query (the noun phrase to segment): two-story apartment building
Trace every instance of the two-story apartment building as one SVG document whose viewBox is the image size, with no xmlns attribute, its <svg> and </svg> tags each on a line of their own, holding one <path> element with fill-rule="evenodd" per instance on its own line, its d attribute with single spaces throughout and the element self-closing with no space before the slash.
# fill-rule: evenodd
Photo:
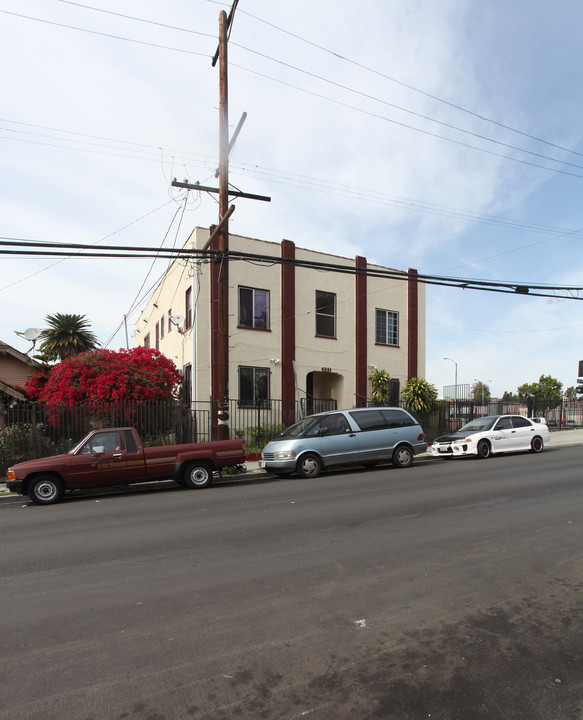
<svg viewBox="0 0 583 720">
<path fill-rule="evenodd" d="M 407 379 L 425 374 L 425 286 L 416 281 L 416 271 L 393 272 L 391 278 L 380 277 L 387 268 L 368 264 L 364 257 L 348 258 L 301 248 L 287 240 L 277 243 L 229 235 L 229 250 L 275 258 L 272 263 L 237 260 L 229 261 L 229 397 L 248 407 L 259 407 L 266 399 L 302 400 L 310 411 L 312 399 L 336 401 L 338 408 L 364 405 L 369 391 L 367 378 L 373 368 L 388 370 L 393 380 L 395 400 Z M 187 258 L 174 261 L 153 293 L 136 324 L 135 344 L 157 348 L 182 369 L 187 399 L 204 402 L 211 399 L 212 366 L 215 361 L 211 336 L 217 332 L 216 317 L 211 299 L 211 262 Z M 196 227 L 184 248 L 204 249 L 209 237 L 209 229 Z M 321 268 L 322 263 L 344 269 L 340 272 Z"/>
</svg>

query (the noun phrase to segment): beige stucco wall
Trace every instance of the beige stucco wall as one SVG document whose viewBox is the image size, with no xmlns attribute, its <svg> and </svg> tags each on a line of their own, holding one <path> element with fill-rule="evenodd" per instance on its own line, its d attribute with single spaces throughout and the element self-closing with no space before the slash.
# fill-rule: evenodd
<svg viewBox="0 0 583 720">
<path fill-rule="evenodd" d="M 297 267 L 295 273 L 296 308 L 285 308 L 295 314 L 296 362 L 299 388 L 305 391 L 308 373 L 313 373 L 314 396 L 335 399 L 342 408 L 355 405 L 355 275 L 329 272 Z M 150 346 L 155 348 L 155 325 L 164 317 L 164 337 L 160 337 L 159 349 L 180 368 L 190 363 L 196 353 L 195 394 L 196 400 L 209 400 L 211 383 L 210 354 L 210 308 L 209 263 L 186 260 L 173 263 L 136 323 L 135 345 L 143 345 L 145 333 L 150 333 Z M 229 397 L 238 397 L 238 368 L 242 365 L 270 368 L 271 397 L 281 397 L 281 361 L 281 344 L 282 340 L 281 265 L 232 260 L 229 264 Z M 402 387 L 407 380 L 408 326 L 407 281 L 376 278 L 367 278 L 368 307 L 367 364 L 388 370 L 392 377 L 399 379 Z M 238 289 L 243 286 L 268 290 L 270 294 L 270 330 L 238 328 Z M 317 290 L 336 293 L 336 338 L 324 338 L 315 336 L 315 294 Z M 399 312 L 399 347 L 375 346 L 375 311 L 376 307 Z M 229 245 L 231 250 L 281 257 L 281 244 L 230 235 Z M 178 328 L 173 325 L 169 333 L 169 314 L 186 316 L 185 295 L 189 286 L 193 288 L 196 335 L 181 322 Z M 354 267 L 354 260 L 296 247 L 296 259 Z M 419 284 L 419 376 L 425 374 L 425 285 Z M 202 249 L 209 237 L 208 229 L 196 228 L 185 246 Z"/>
</svg>

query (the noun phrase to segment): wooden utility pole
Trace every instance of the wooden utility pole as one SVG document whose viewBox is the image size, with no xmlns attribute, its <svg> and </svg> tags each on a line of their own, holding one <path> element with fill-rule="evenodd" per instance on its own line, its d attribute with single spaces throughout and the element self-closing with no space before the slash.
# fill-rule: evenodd
<svg viewBox="0 0 583 720">
<path fill-rule="evenodd" d="M 229 265 L 228 261 L 229 239 L 229 222 L 228 218 L 229 186 L 228 170 L 229 156 L 228 95 L 228 21 L 226 12 L 221 10 L 219 18 L 219 186 L 219 216 L 222 223 L 221 230 L 217 233 L 216 246 L 222 256 L 215 262 L 219 263 L 216 292 L 217 311 L 216 315 L 217 323 L 216 334 L 217 340 L 215 362 L 212 369 L 214 378 L 212 384 L 216 392 L 218 428 L 218 439 L 229 439 L 229 350 L 228 346 L 229 308 L 228 296 L 229 286 Z"/>
<path fill-rule="evenodd" d="M 211 296 L 211 396 L 213 402 L 213 429 L 215 437 L 222 439 L 229 439 L 229 254 L 229 218 L 235 208 L 228 206 L 229 196 L 260 200 L 269 202 L 272 198 L 229 189 L 229 155 L 246 117 L 246 112 L 242 116 L 236 129 L 233 138 L 229 141 L 228 104 L 228 33 L 239 0 L 234 0 L 228 18 L 225 11 L 221 11 L 219 17 L 219 44 L 212 62 L 213 68 L 219 61 L 219 167 L 216 175 L 219 179 L 219 188 L 213 188 L 194 183 L 173 181 L 171 186 L 204 192 L 219 193 L 219 222 L 217 226 L 211 226 L 211 234 L 207 246 L 214 250 L 218 251 L 210 267 Z M 193 353 L 193 368 L 197 362 Z"/>
</svg>

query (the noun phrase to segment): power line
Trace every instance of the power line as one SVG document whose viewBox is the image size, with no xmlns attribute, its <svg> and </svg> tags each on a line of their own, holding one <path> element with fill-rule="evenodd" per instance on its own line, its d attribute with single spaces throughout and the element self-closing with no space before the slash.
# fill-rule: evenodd
<svg viewBox="0 0 583 720">
<path fill-rule="evenodd" d="M 95 252 L 94 246 L 81 244 L 45 242 L 3 237 L 0 240 L 0 255 L 48 256 L 71 255 L 71 249 L 76 249 L 75 258 L 131 258 L 166 257 L 174 260 L 184 258 L 197 258 L 202 261 L 225 260 L 287 265 L 328 272 L 353 275 L 364 274 L 368 277 L 407 281 L 415 281 L 423 284 L 452 287 L 464 289 L 552 298 L 583 300 L 583 287 L 536 283 L 484 280 L 408 272 L 376 267 L 358 268 L 354 266 L 289 258 L 229 250 L 225 252 L 208 249 L 172 249 L 141 247 L 102 246 L 102 252 Z M 559 297 L 556 293 L 566 293 Z"/>
<path fill-rule="evenodd" d="M 583 153 L 567 148 L 523 131 L 464 107 L 399 80 L 387 74 L 363 64 L 348 57 L 278 26 L 262 18 L 256 16 L 244 10 L 240 10 L 240 13 L 250 17 L 298 40 L 337 58 L 408 89 L 421 95 L 483 121 L 530 139 L 569 153 L 583 157 Z"/>
<path fill-rule="evenodd" d="M 415 116 L 491 143 L 552 162 L 583 169 L 583 166 L 548 156 L 503 142 L 408 109 L 354 89 L 279 60 L 236 43 L 231 43 L 239 48 L 320 80 L 332 85 Z M 575 177 L 583 177 L 582 175 L 544 166 L 481 148 L 386 117 L 300 87 L 245 67 L 232 63 L 231 66 L 311 95 L 399 126 L 474 150 L 487 153 L 505 159 L 553 172 L 557 172 Z M 80 31 L 168 50 L 209 57 L 209 55 L 179 48 L 137 40 L 123 36 L 110 34 L 7 11 L 1 10 L 5 14 Z M 434 96 L 429 96 L 465 112 L 540 142 L 577 155 L 583 155 L 503 125 Z M 102 11 L 108 14 L 117 15 L 131 20 L 212 37 L 212 36 L 183 28 L 107 11 Z M 59 1 L 100 12 L 99 9 L 66 0 Z M 365 66 L 361 66 L 366 70 L 379 74 L 392 80 L 394 79 Z M 330 53 L 344 60 L 348 59 L 335 53 Z M 306 42 L 302 37 L 294 36 Z M 284 32 L 281 28 L 274 27 Z"/>
<path fill-rule="evenodd" d="M 154 43 L 130 38 L 123 36 L 93 30 L 76 26 L 26 15 L 5 10 L 0 10 L 0 13 L 24 19 L 32 20 L 49 25 L 55 26 L 104 37 L 156 48 L 178 52 L 208 58 L 211 56 L 207 53 L 198 52 Z"/>
<path fill-rule="evenodd" d="M 308 185 L 313 191 L 324 192 L 342 197 L 351 197 L 369 202 L 392 205 L 406 210 L 507 227 L 535 233 L 567 233 L 578 234 L 582 231 L 571 231 L 559 228 L 437 204 L 412 198 L 392 195 L 368 188 L 362 188 L 294 173 L 241 162 L 231 163 L 232 174 L 238 171 L 282 185 L 304 189 Z M 87 149 L 49 143 L 36 143 L 28 139 L 10 138 L 18 141 L 78 151 L 89 152 L 132 159 L 158 162 L 160 152 L 171 155 L 174 159 L 196 164 L 199 168 L 206 168 L 205 161 L 209 159 L 208 155 L 113 138 L 1 118 L 0 122 L 12 124 L 113 143 L 118 145 L 107 145 L 85 141 L 72 141 L 99 147 L 123 151 L 121 145 L 136 146 L 141 154 L 155 154 L 156 158 L 139 157 L 117 153 L 105 153 Z M 9 132 L 21 132 L 9 128 Z M 38 134 L 39 137 L 52 137 Z M 63 137 L 64 142 L 70 141 Z"/>
<path fill-rule="evenodd" d="M 233 42 L 232 45 L 248 52 L 286 67 L 333 86 L 400 111 L 456 131 L 500 146 L 554 162 L 577 168 L 583 169 L 583 165 L 572 163 L 548 156 L 497 140 L 476 132 L 464 129 L 452 124 L 406 108 L 332 80 L 260 52 Z M 405 124 L 405 126 L 418 131 L 418 129 Z"/>
</svg>

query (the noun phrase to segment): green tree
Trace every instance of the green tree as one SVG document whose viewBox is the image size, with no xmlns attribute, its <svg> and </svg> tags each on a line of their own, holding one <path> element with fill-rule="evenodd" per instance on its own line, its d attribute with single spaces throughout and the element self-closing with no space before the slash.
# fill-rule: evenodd
<svg viewBox="0 0 583 720">
<path fill-rule="evenodd" d="M 55 360 L 78 355 L 85 352 L 96 349 L 99 345 L 97 338 L 89 329 L 90 325 L 84 315 L 55 313 L 57 314 L 45 316 L 45 322 L 50 326 L 41 332 L 40 337 L 43 341 L 39 348 L 43 354 Z"/>
<path fill-rule="evenodd" d="M 510 392 L 512 391 L 505 391 L 502 396 L 502 401 L 507 402 L 517 402 L 518 400 L 518 395 L 515 393 Z"/>
<path fill-rule="evenodd" d="M 471 390 L 474 402 L 478 403 L 485 404 L 489 403 L 491 399 L 491 392 L 489 387 L 487 383 L 482 381 L 476 381 L 472 386 Z"/>
<path fill-rule="evenodd" d="M 518 387 L 518 396 L 520 401 L 527 404 L 534 403 L 537 409 L 553 408 L 560 404 L 562 397 L 562 383 L 549 375 L 541 375 L 538 382 L 530 383 L 525 383 Z"/>
<path fill-rule="evenodd" d="M 577 391 L 575 387 L 571 386 L 565 390 L 565 399 L 569 401 L 574 401 L 578 399 Z"/>
<path fill-rule="evenodd" d="M 437 402 L 438 392 L 435 386 L 423 378 L 415 377 L 408 380 L 401 393 L 402 398 L 404 401 L 407 409 L 414 412 L 429 412 L 436 408 Z"/>
<path fill-rule="evenodd" d="M 390 383 L 391 377 L 387 370 L 380 369 L 373 369 L 369 375 L 369 380 L 371 387 L 371 398 L 374 404 L 378 406 L 387 405 L 390 400 Z"/>
</svg>

